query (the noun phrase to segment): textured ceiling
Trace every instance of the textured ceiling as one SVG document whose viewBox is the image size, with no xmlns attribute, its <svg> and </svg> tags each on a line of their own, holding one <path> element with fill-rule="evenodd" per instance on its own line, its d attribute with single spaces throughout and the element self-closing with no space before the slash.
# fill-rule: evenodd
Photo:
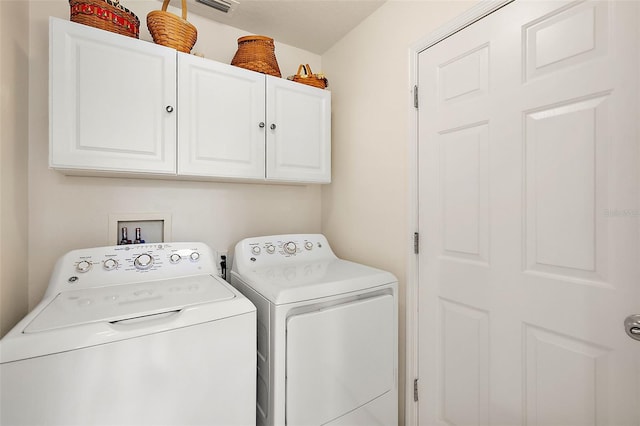
<svg viewBox="0 0 640 426">
<path fill-rule="evenodd" d="M 273 38 L 279 42 L 294 46 L 318 54 L 323 53 L 384 3 L 384 0 L 248 0 L 239 0 L 239 5 L 232 13 L 226 14 L 193 0 L 188 0 L 189 11 L 206 18 L 247 31 L 248 33 L 266 35 Z"/>
</svg>

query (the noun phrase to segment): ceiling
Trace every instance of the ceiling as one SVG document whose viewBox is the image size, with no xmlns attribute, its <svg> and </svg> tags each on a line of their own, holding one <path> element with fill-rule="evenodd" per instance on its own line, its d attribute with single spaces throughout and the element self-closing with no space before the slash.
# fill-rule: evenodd
<svg viewBox="0 0 640 426">
<path fill-rule="evenodd" d="M 231 12 L 226 14 L 194 0 L 188 0 L 189 11 L 206 18 L 255 34 L 265 35 L 273 38 L 278 42 L 294 46 L 321 55 L 329 48 L 383 4 L 385 0 L 239 0 L 239 5 Z"/>
</svg>

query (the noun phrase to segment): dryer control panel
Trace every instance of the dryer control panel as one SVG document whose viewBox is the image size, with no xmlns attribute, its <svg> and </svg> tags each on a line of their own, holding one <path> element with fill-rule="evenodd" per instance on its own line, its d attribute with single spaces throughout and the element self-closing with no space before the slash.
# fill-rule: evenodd
<svg viewBox="0 0 640 426">
<path fill-rule="evenodd" d="M 219 275 L 215 262 L 215 257 L 212 251 L 206 244 L 197 242 L 160 243 L 133 245 L 124 245 L 90 248 L 71 251 L 61 258 L 55 266 L 46 294 L 77 289 L 84 289 L 170 278 L 204 274 Z"/>
<path fill-rule="evenodd" d="M 325 237 L 320 234 L 288 234 L 282 235 L 248 238 L 241 241 L 235 247 L 234 270 L 252 269 L 259 266 L 285 265 L 289 263 L 323 261 L 336 259 Z"/>
</svg>

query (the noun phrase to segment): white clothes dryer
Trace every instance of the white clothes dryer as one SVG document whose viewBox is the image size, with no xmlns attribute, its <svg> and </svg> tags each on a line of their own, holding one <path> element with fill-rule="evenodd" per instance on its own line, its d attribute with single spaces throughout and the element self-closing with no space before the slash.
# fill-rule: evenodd
<svg viewBox="0 0 640 426">
<path fill-rule="evenodd" d="M 398 356 L 397 319 L 397 280 L 391 273 L 337 258 L 322 234 L 300 234 L 248 238 L 236 244 L 230 282 L 255 304 L 258 311 L 257 424 L 268 426 L 352 426 L 397 425 L 398 404 L 397 395 L 397 360 Z"/>
<path fill-rule="evenodd" d="M 0 341 L 0 424 L 7 425 L 243 425 L 255 424 L 256 309 L 246 298 L 218 276 L 212 251 L 203 243 L 165 243 L 104 247 L 73 251 L 60 258 L 56 265 L 43 300 Z"/>
</svg>

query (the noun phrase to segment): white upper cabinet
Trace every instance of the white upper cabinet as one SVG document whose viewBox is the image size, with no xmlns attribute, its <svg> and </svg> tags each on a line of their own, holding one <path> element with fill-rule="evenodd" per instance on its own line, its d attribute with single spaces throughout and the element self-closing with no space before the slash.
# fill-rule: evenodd
<svg viewBox="0 0 640 426">
<path fill-rule="evenodd" d="M 164 174 L 176 174 L 175 146 L 176 142 L 176 83 L 175 50 L 74 23 L 52 18 L 50 22 L 50 164 L 53 168 Z"/>
<path fill-rule="evenodd" d="M 178 52 L 178 130 L 178 175 L 230 178 L 234 177 L 264 179 L 281 182 L 303 182 L 330 183 L 330 143 L 330 92 L 236 67 L 184 54 Z"/>
<path fill-rule="evenodd" d="M 331 94 L 327 91 L 182 53 L 162 46 L 59 19 L 50 18 L 50 167 L 74 174 L 145 175 L 175 176 L 193 179 L 304 183 L 328 183 L 331 179 Z"/>
<path fill-rule="evenodd" d="M 266 174 L 267 180 L 327 183 L 331 181 L 331 92 L 270 76 L 266 76 L 267 86 L 267 149 Z"/>
<path fill-rule="evenodd" d="M 265 179 L 265 137 L 264 128 L 265 104 L 264 75 L 240 68 L 185 54 L 178 53 L 179 108 L 178 121 L 178 171 L 179 175 Z"/>
</svg>

